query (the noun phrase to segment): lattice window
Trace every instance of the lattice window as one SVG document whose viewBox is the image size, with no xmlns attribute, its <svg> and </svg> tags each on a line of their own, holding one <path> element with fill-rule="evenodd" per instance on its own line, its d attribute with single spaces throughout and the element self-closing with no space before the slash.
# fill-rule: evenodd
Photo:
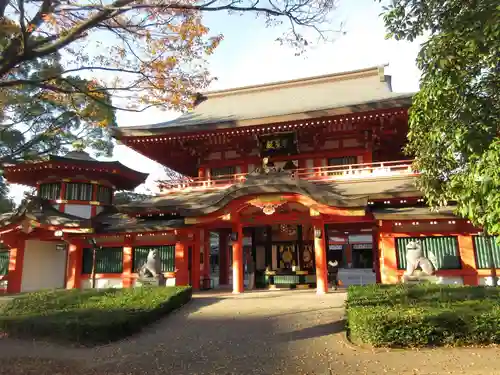
<svg viewBox="0 0 500 375">
<path fill-rule="evenodd" d="M 110 187 L 102 186 L 98 186 L 97 197 L 97 201 L 98 201 L 104 204 L 111 204 L 112 200 L 112 190 Z"/>
<path fill-rule="evenodd" d="M 434 257 L 437 263 L 433 265 L 438 269 L 460 269 L 461 266 L 457 236 L 434 236 L 432 237 L 402 237 L 396 238 L 396 245 L 398 269 L 406 269 L 406 246 L 410 241 L 419 240 L 421 243 L 424 256 L 430 259 Z"/>
<path fill-rule="evenodd" d="M 345 156 L 343 157 L 339 157 L 329 158 L 328 161 L 328 166 L 339 166 L 346 165 L 357 164 L 357 156 Z"/>
<path fill-rule="evenodd" d="M 61 183 L 57 182 L 58 183 L 49 183 L 41 184 L 39 188 L 39 196 L 42 198 L 52 200 L 56 200 L 60 199 L 61 187 Z"/>
<path fill-rule="evenodd" d="M 165 245 L 163 246 L 147 246 L 135 247 L 133 253 L 133 269 L 136 273 L 140 267 L 146 262 L 149 251 L 153 249 L 157 249 L 160 257 L 161 263 L 161 272 L 175 272 L 175 245 Z"/>
<path fill-rule="evenodd" d="M 66 186 L 65 199 L 67 200 L 92 201 L 92 195 L 93 185 L 89 183 L 67 183 Z"/>
<path fill-rule="evenodd" d="M 232 175 L 235 174 L 235 166 L 225 166 L 227 167 L 212 168 L 210 169 L 210 173 L 212 178 L 216 178 L 222 176 Z"/>
<path fill-rule="evenodd" d="M 500 268 L 500 246 L 497 241 L 495 237 L 487 236 L 489 237 L 481 236 L 473 236 L 475 253 L 476 260 L 476 264 L 478 269 L 490 269 L 492 266 L 496 268 Z"/>
<path fill-rule="evenodd" d="M 9 267 L 9 251 L 5 251 L 3 250 L 1 251 L 0 252 L 0 276 L 7 275 Z"/>
<path fill-rule="evenodd" d="M 104 247 L 96 250 L 96 273 L 123 273 L 123 247 Z M 92 274 L 92 248 L 84 248 L 83 251 L 82 274 Z"/>
</svg>

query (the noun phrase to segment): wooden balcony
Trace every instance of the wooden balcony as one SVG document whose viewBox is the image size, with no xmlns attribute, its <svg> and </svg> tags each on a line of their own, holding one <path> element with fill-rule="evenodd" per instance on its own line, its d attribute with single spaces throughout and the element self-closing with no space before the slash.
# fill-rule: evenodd
<svg viewBox="0 0 500 375">
<path fill-rule="evenodd" d="M 412 169 L 412 160 L 405 160 L 403 161 L 393 161 L 336 166 L 329 166 L 305 168 L 297 168 L 290 171 L 292 178 L 296 178 L 316 183 L 327 183 L 330 181 L 345 181 L 365 179 L 372 179 L 392 177 L 417 175 L 419 173 Z M 218 176 L 209 179 L 205 178 L 187 178 L 179 180 L 162 181 L 161 186 L 161 194 L 170 193 L 192 191 L 215 190 L 225 189 L 237 183 L 243 182 L 247 178 L 248 173 L 235 174 Z"/>
</svg>

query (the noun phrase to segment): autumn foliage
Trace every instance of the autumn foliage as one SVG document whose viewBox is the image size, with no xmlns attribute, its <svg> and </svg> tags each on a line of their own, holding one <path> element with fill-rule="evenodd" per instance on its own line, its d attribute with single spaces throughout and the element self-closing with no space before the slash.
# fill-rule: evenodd
<svg viewBox="0 0 500 375">
<path fill-rule="evenodd" d="M 269 26 L 286 20 L 290 27 L 282 39 L 300 47 L 309 44 L 301 30 L 305 28 L 312 29 L 322 35 L 321 26 L 325 24 L 327 15 L 334 7 L 334 0 L 281 0 L 277 2 L 230 1 L 212 0 L 204 2 L 189 0 L 172 1 L 160 0 L 118 0 L 111 2 L 92 0 L 85 2 L 46 0 L 32 1 L 21 0 L 6 2 L 0 9 L 3 47 L 0 58 L 0 89 L 22 85 L 36 86 L 53 95 L 69 95 L 77 91 L 97 101 L 102 101 L 101 94 L 106 93 L 113 97 L 112 107 L 138 111 L 154 106 L 175 110 L 185 110 L 191 106 L 196 93 L 207 87 L 211 80 L 205 62 L 223 39 L 223 35 L 213 35 L 203 23 L 203 14 L 209 12 L 225 12 L 233 13 L 252 12 L 264 16 Z M 63 70 L 52 75 L 27 79 L 17 77 L 17 71 L 32 60 L 49 56 L 55 53 L 61 54 Z M 91 82 L 84 88 L 75 86 L 66 80 L 66 74 L 77 74 Z"/>
</svg>

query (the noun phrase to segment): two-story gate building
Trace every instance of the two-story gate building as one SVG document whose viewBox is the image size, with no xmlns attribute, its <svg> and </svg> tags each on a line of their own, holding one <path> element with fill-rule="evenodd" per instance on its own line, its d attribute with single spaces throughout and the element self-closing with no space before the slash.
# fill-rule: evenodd
<svg viewBox="0 0 500 375">
<path fill-rule="evenodd" d="M 122 143 L 148 157 L 183 174 L 184 178 L 163 183 L 161 194 L 146 200 L 119 206 L 113 205 L 112 194 L 115 189 L 131 189 L 145 180 L 146 176 L 116 163 L 103 163 L 79 153 L 40 162 L 5 167 L 5 176 L 9 181 L 38 187 L 38 194 L 16 212 L 0 218 L 0 236 L 10 250 L 4 254 L 4 281 L 9 292 L 38 289 L 36 285 L 46 287 L 89 287 L 90 242 L 101 247 L 96 256 L 97 286 L 133 286 L 138 278 L 136 272 L 149 249 L 156 247 L 160 250 L 164 273 L 170 284 L 204 287 L 210 280 L 210 232 L 219 234 L 219 284 L 231 284 L 235 293 L 244 292 L 244 264 L 252 259 L 256 267 L 257 285 L 261 287 L 316 287 L 319 294 L 327 291 L 327 261 L 335 259 L 341 263 L 340 277 L 344 284 L 379 282 L 394 283 L 399 281 L 405 267 L 405 245 L 411 238 L 420 237 L 425 251 L 434 253 L 441 282 L 476 285 L 487 283 L 494 269 L 500 268 L 500 248 L 491 241 L 478 235 L 479 230 L 453 214 L 453 207 L 437 212 L 430 212 L 415 184 L 418 175 L 402 152 L 408 128 L 408 110 L 413 95 L 392 93 L 390 79 L 381 66 L 357 71 L 208 93 L 198 96 L 193 110 L 170 122 L 136 127 L 120 127 L 114 136 Z M 44 270 L 32 268 L 43 252 Z"/>
</svg>

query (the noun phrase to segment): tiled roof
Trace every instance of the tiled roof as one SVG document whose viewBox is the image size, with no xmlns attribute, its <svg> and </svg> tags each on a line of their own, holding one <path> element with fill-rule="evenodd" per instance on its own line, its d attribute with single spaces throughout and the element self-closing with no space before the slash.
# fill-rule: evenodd
<svg viewBox="0 0 500 375">
<path fill-rule="evenodd" d="M 391 108 L 409 105 L 412 94 L 393 93 L 390 84 L 390 76 L 384 75 L 383 67 L 374 67 L 361 70 L 327 75 L 294 80 L 206 93 L 203 100 L 191 111 L 172 121 L 149 125 L 129 127 L 121 127 L 116 130 L 117 137 L 124 136 L 142 136 L 185 130 L 187 126 L 192 131 L 209 128 L 209 124 L 219 127 L 229 127 L 234 126 L 243 121 L 289 115 L 300 115 L 308 117 L 319 117 L 318 112 L 337 109 L 338 114 L 366 111 L 379 108 Z"/>
<path fill-rule="evenodd" d="M 414 220 L 423 219 L 454 218 L 458 217 L 454 213 L 456 209 L 456 206 L 449 206 L 441 209 L 437 211 L 431 211 L 431 209 L 427 207 L 412 207 L 390 208 L 382 208 L 373 210 L 372 212 L 375 218 L 375 219 L 386 220 L 393 220 L 416 219 Z"/>
<path fill-rule="evenodd" d="M 43 225 L 52 225 L 75 228 L 76 227 L 91 227 L 90 220 L 69 214 L 64 213 L 59 211 L 52 206 L 49 201 L 36 197 L 27 196 L 15 211 L 0 215 L 0 227 L 6 226 L 20 222 L 25 218 L 35 221 Z"/>
<path fill-rule="evenodd" d="M 415 186 L 415 177 L 402 177 L 404 178 L 369 179 L 356 182 L 340 182 L 321 185 L 302 180 L 282 179 L 275 178 L 268 181 L 257 181 L 253 182 L 249 179 L 241 184 L 236 184 L 225 190 L 181 192 L 153 197 L 142 201 L 120 206 L 120 210 L 132 212 L 150 212 L 158 210 L 176 212 L 183 216 L 191 216 L 210 213 L 220 209 L 233 200 L 245 195 L 287 193 L 296 193 L 309 196 L 320 203 L 336 207 L 358 207 L 366 205 L 367 201 L 371 199 L 382 199 L 400 197 L 413 197 L 422 195 Z"/>
<path fill-rule="evenodd" d="M 35 186 L 39 180 L 53 174 L 65 174 L 64 178 L 68 178 L 75 174 L 74 170 L 56 168 L 52 162 L 68 164 L 75 164 L 87 168 L 91 168 L 90 172 L 86 172 L 92 179 L 107 179 L 119 190 L 133 190 L 139 185 L 145 182 L 149 174 L 137 171 L 126 166 L 118 161 L 102 161 L 92 158 L 88 153 L 81 151 L 72 151 L 63 156 L 55 155 L 49 155 L 45 158 L 41 160 L 25 161 L 15 164 L 6 164 L 4 167 L 4 176 L 9 182 L 21 184 L 29 186 Z M 33 169 L 41 165 L 47 165 L 48 169 Z M 31 171 L 27 174 L 25 168 Z M 99 168 L 105 169 L 100 172 Z M 53 169 L 58 172 L 53 173 Z"/>
</svg>

